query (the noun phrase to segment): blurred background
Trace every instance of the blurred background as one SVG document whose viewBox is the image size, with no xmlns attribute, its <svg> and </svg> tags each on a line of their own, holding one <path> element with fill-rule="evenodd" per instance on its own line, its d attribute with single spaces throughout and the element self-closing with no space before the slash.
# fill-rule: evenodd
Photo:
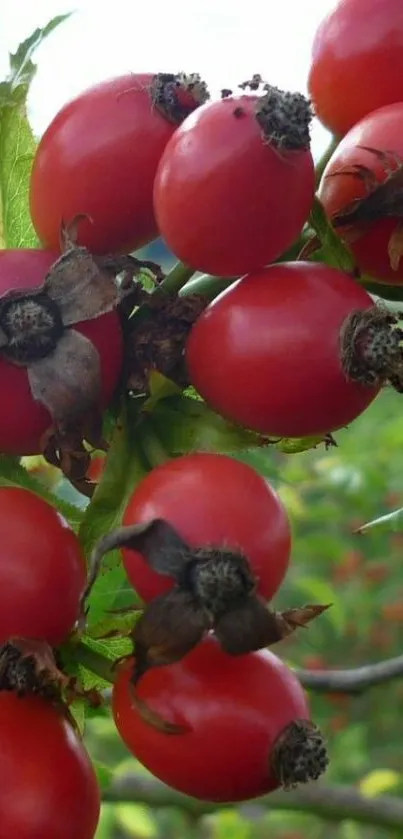
<svg viewBox="0 0 403 839">
<path fill-rule="evenodd" d="M 290 0 L 254 0 L 249 4 L 239 0 L 153 0 L 147 2 L 123 0 L 103 4 L 96 0 L 11 0 L 1 0 L 0 76 L 8 70 L 8 51 L 12 50 L 37 27 L 43 26 L 56 15 L 72 12 L 70 19 L 64 22 L 39 49 L 36 55 L 38 70 L 29 98 L 29 114 L 35 133 L 40 136 L 63 104 L 85 88 L 110 76 L 131 72 L 158 71 L 198 71 L 207 82 L 212 92 L 234 87 L 257 71 L 270 83 L 289 90 L 305 92 L 313 35 L 321 19 L 334 4 L 334 0 L 304 0 L 303 4 Z M 327 145 L 327 133 L 316 123 L 313 132 L 313 149 L 317 157 Z"/>
</svg>

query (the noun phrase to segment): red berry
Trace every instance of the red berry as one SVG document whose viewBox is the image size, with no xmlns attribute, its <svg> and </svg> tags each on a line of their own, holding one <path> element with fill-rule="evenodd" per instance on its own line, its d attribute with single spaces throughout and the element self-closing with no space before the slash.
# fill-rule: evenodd
<svg viewBox="0 0 403 839">
<path fill-rule="evenodd" d="M 153 470 L 136 488 L 127 506 L 123 519 L 125 525 L 141 523 L 156 518 L 163 518 L 176 528 L 180 536 L 193 547 L 211 546 L 238 549 L 245 555 L 258 581 L 258 592 L 270 600 L 283 580 L 288 566 L 291 542 L 290 525 L 282 502 L 267 481 L 249 466 L 223 454 L 196 453 L 182 456 L 169 461 Z M 148 601 L 173 587 L 173 580 L 162 576 L 150 568 L 138 552 L 124 548 L 123 557 L 126 571 L 133 586 L 143 600 Z"/>
<path fill-rule="evenodd" d="M 154 201 L 156 216 L 162 236 L 176 256 L 194 268 L 212 274 L 227 276 L 239 275 L 260 268 L 278 257 L 298 237 L 311 209 L 314 195 L 314 168 L 309 146 L 309 108 L 303 96 L 286 94 L 272 88 L 266 97 L 247 95 L 231 97 L 205 105 L 187 118 L 168 143 L 160 161 L 154 185 Z"/>
<path fill-rule="evenodd" d="M 379 387 L 368 387 L 348 379 L 342 367 L 341 352 L 341 329 L 346 319 L 355 310 L 366 310 L 374 305 L 368 293 L 346 274 L 322 263 L 294 262 L 274 265 L 242 278 L 221 294 L 204 310 L 193 327 L 188 340 L 186 353 L 188 369 L 192 383 L 210 406 L 226 418 L 264 434 L 281 437 L 299 437 L 326 434 L 350 423 L 368 406 L 378 393 Z"/>
<path fill-rule="evenodd" d="M 343 238 L 347 241 L 362 272 L 371 276 L 375 281 L 400 285 L 403 281 L 403 267 L 400 222 L 403 212 L 401 189 L 403 177 L 403 140 L 401 130 L 403 115 L 403 102 L 399 102 L 372 112 L 366 116 L 349 131 L 337 148 L 324 171 L 320 186 L 319 195 L 327 214 Z"/>
<path fill-rule="evenodd" d="M 0 488 L 0 645 L 13 636 L 45 641 L 54 647 L 65 640 L 72 630 L 79 616 L 80 601 L 86 585 L 86 569 L 85 560 L 79 541 L 67 523 L 56 509 L 34 493 L 22 488 L 5 486 Z"/>
<path fill-rule="evenodd" d="M 166 144 L 183 116 L 198 105 L 198 94 L 206 94 L 202 85 L 186 86 L 193 78 L 172 77 L 170 82 L 164 82 L 164 77 L 147 73 L 126 75 L 105 81 L 85 91 L 62 108 L 48 127 L 39 144 L 33 165 L 30 188 L 30 205 L 33 222 L 39 237 L 45 247 L 58 249 L 61 223 L 84 213 L 91 219 L 83 222 L 79 230 L 79 243 L 85 245 L 94 253 L 127 252 L 135 250 L 158 236 L 152 201 L 153 182 L 158 163 Z M 169 118 L 159 105 L 164 101 L 171 113 Z"/>
<path fill-rule="evenodd" d="M 340 0 L 324 19 L 317 30 L 313 44 L 308 84 L 316 115 L 334 134 L 343 135 L 364 116 L 374 110 L 390 103 L 403 101 L 403 8 L 401 0 Z"/>
<path fill-rule="evenodd" d="M 265 651 L 242 656 L 236 659 L 223 653 L 214 639 L 209 637 L 179 663 L 150 671 L 143 677 L 137 688 L 139 697 L 164 720 L 182 726 L 185 730 L 177 735 L 167 734 L 144 720 L 133 701 L 130 679 L 133 662 L 129 661 L 119 673 L 113 690 L 113 713 L 119 733 L 136 758 L 158 778 L 179 791 L 204 800 L 226 802 L 245 800 L 268 793 L 276 787 L 320 775 L 327 763 L 325 749 L 320 734 L 310 723 L 309 711 L 304 691 L 293 673 L 272 653 Z M 298 719 L 300 727 L 293 725 Z"/>
<path fill-rule="evenodd" d="M 93 839 L 98 824 L 100 805 L 100 794 L 95 773 L 83 744 L 70 725 L 55 708 L 36 696 L 20 698 L 10 692 L 0 692 L 0 735 L 1 751 L 0 774 L 0 839 L 15 837 L 19 839 Z"/>
</svg>

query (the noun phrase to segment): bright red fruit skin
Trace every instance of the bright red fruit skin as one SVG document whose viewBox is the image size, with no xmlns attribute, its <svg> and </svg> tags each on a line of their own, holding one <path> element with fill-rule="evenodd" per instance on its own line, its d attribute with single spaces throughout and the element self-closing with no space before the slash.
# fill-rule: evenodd
<svg viewBox="0 0 403 839">
<path fill-rule="evenodd" d="M 309 214 L 315 190 L 313 161 L 310 151 L 278 151 L 262 138 L 262 133 L 254 114 L 257 96 L 240 96 L 208 103 L 187 117 L 168 143 L 159 163 L 154 186 L 154 206 L 161 234 L 177 257 L 198 270 L 223 276 L 239 275 L 261 267 L 277 258 L 298 236 Z M 238 107 L 243 111 L 238 118 L 234 113 Z"/>
<path fill-rule="evenodd" d="M 258 590 L 267 600 L 271 599 L 281 583 L 287 570 L 291 545 L 290 525 L 284 506 L 267 481 L 249 466 L 225 455 L 205 453 L 196 453 L 175 458 L 154 469 L 139 485 L 130 499 L 123 518 L 123 524 L 141 523 L 154 518 L 164 518 L 175 527 L 181 536 L 192 546 L 225 546 L 243 551 L 258 579 Z M 146 602 L 172 588 L 173 580 L 159 574 L 148 567 L 140 553 L 125 548 L 122 553 L 128 578 L 141 598 Z"/>
<path fill-rule="evenodd" d="M 317 117 L 335 134 L 343 135 L 368 113 L 385 105 L 403 100 L 403 5 L 401 0 L 341 0 L 319 26 L 313 44 L 308 86 Z"/>
<path fill-rule="evenodd" d="M 166 144 L 175 129 L 175 125 L 162 115 L 153 104 L 150 93 L 153 74 L 127 74 L 101 83 L 85 91 L 62 108 L 48 127 L 39 144 L 33 166 L 30 188 L 30 207 L 33 222 L 38 235 L 45 247 L 58 249 L 61 221 L 70 222 L 77 214 L 87 214 L 93 222 L 83 221 L 79 228 L 79 243 L 87 246 L 93 253 L 126 252 L 135 250 L 158 236 L 152 201 L 153 182 L 158 162 Z"/>
<path fill-rule="evenodd" d="M 71 726 L 53 706 L 38 697 L 18 698 L 14 693 L 0 692 L 0 735 L 1 751 L 0 774 L 0 839 L 82 839 L 93 839 L 99 818 L 100 796 L 96 776 L 85 748 Z"/>
<path fill-rule="evenodd" d="M 347 380 L 342 370 L 340 359 L 340 327 L 352 310 L 366 309 L 373 305 L 370 295 L 346 274 L 323 264 L 297 262 L 274 265 L 239 280 L 215 299 L 203 312 L 192 329 L 187 344 L 187 365 L 192 383 L 209 405 L 225 417 L 261 433 L 282 437 L 301 437 L 327 433 L 346 425 L 356 418 L 375 397 L 378 391 Z"/>
<path fill-rule="evenodd" d="M 13 636 L 45 641 L 54 647 L 65 640 L 72 630 L 79 616 L 80 601 L 86 585 L 86 566 L 80 543 L 71 528 L 56 509 L 34 493 L 20 487 L 0 487 L 0 645 Z"/>
<path fill-rule="evenodd" d="M 341 169 L 349 169 L 356 164 L 367 167 L 374 173 L 378 182 L 383 183 L 388 177 L 387 168 L 374 154 L 359 147 L 363 146 L 384 152 L 391 152 L 403 160 L 403 137 L 401 128 L 403 120 L 403 102 L 399 102 L 370 113 L 351 129 L 336 149 L 324 171 L 320 186 L 319 196 L 330 219 L 336 213 L 346 208 L 348 204 L 367 195 L 368 191 L 363 180 L 348 174 L 334 175 Z M 350 242 L 350 247 L 362 272 L 370 274 L 376 282 L 403 284 L 403 259 L 396 270 L 391 267 L 388 251 L 388 242 L 400 219 L 388 217 L 374 222 L 369 225 L 357 224 L 349 227 L 348 231 L 352 233 L 356 231 L 361 234 L 357 240 Z"/>
<path fill-rule="evenodd" d="M 88 479 L 95 483 L 99 483 L 102 477 L 105 466 L 106 457 L 103 455 L 98 455 L 92 458 L 90 465 L 87 471 L 87 475 Z"/>
<path fill-rule="evenodd" d="M 33 399 L 30 389 L 26 369 L 15 365 L 3 358 L 0 352 L 0 391 L 2 395 L 0 417 L 0 453 L 14 455 L 27 455 L 40 453 L 40 439 L 51 423 L 50 415 L 44 407 Z M 114 391 L 121 371 L 123 352 L 123 341 L 119 319 L 116 312 L 111 312 L 96 319 L 79 324 L 74 327 L 93 342 L 100 355 L 103 400 L 106 407 Z M 52 264 L 58 257 L 58 253 L 42 250 L 0 250 L 0 296 L 10 290 L 18 290 L 36 288 L 42 284 Z"/>
<path fill-rule="evenodd" d="M 137 759 L 162 781 L 185 794 L 208 801 L 227 802 L 247 800 L 272 791 L 278 784 L 269 766 L 273 744 L 279 735 L 294 719 L 310 719 L 308 704 L 302 687 L 292 672 L 271 652 L 263 651 L 233 658 L 222 651 L 215 639 L 209 636 L 179 663 L 149 671 L 141 680 L 137 689 L 139 696 L 161 717 L 188 730 L 176 736 L 165 734 L 142 720 L 134 704 L 129 682 L 131 670 L 130 662 L 119 671 L 113 691 L 113 714 L 120 735 Z"/>
</svg>

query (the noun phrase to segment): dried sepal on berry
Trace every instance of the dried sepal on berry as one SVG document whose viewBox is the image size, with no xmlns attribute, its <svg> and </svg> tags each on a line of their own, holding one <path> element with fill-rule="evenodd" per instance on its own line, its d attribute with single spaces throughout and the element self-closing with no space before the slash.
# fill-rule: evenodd
<svg viewBox="0 0 403 839">
<path fill-rule="evenodd" d="M 141 310 L 139 319 L 134 316 L 127 324 L 127 336 L 123 379 L 126 390 L 135 395 L 150 393 L 150 373 L 157 371 L 181 387 L 189 386 L 190 381 L 185 362 L 184 347 L 193 325 L 207 304 L 207 299 L 195 294 L 179 298 L 161 291 L 151 296 L 147 303 L 148 316 L 144 317 Z"/>
<path fill-rule="evenodd" d="M 44 438 L 44 453 L 51 463 L 58 466 L 76 482 L 84 478 L 89 464 L 89 455 L 82 443 L 91 428 L 91 444 L 100 449 L 104 444 L 100 436 L 101 422 L 101 371 L 98 351 L 91 341 L 74 328 L 75 324 L 97 318 L 119 307 L 123 300 L 130 299 L 132 305 L 141 303 L 147 294 L 136 280 L 142 269 L 142 263 L 133 257 L 93 257 L 88 250 L 75 244 L 77 220 L 70 227 L 62 229 L 63 253 L 52 266 L 40 288 L 27 291 L 11 291 L 0 297 L 0 352 L 10 363 L 26 368 L 30 387 L 33 398 L 44 405 L 51 415 L 52 423 Z"/>
<path fill-rule="evenodd" d="M 187 116 L 194 111 L 195 106 L 204 104 L 210 97 L 207 86 L 198 73 L 188 74 L 181 72 L 176 74 L 170 73 L 159 73 L 154 76 L 151 84 L 150 93 L 153 106 L 170 122 L 175 125 L 180 125 Z"/>
<path fill-rule="evenodd" d="M 194 597 L 186 591 L 177 588 L 151 601 L 136 624 L 133 634 L 135 646 L 135 669 L 133 677 L 134 685 L 152 667 L 171 664 L 182 659 L 189 652 L 201 641 L 207 629 L 206 624 L 206 618 Z"/>
<path fill-rule="evenodd" d="M 261 598 L 254 598 L 248 600 L 238 608 L 226 613 L 217 621 L 214 631 L 223 649 L 228 653 L 234 655 L 244 654 L 270 646 L 286 638 L 300 628 L 305 628 L 313 620 L 329 608 L 331 604 L 322 605 L 316 604 L 308 604 L 304 606 L 280 612 L 270 610 Z"/>
<path fill-rule="evenodd" d="M 391 235 L 388 245 L 388 252 L 391 268 L 397 271 L 403 252 L 403 160 L 394 151 L 384 151 L 365 146 L 356 147 L 373 155 L 383 164 L 385 176 L 383 180 L 378 180 L 371 168 L 360 164 L 356 164 L 338 169 L 325 177 L 351 176 L 363 182 L 366 192 L 364 197 L 355 199 L 333 215 L 331 221 L 335 228 L 342 228 L 342 235 L 346 242 L 353 243 L 374 223 L 383 219 L 392 218 L 396 220 L 396 225 Z"/>
<path fill-rule="evenodd" d="M 403 313 L 388 311 L 383 305 L 379 304 L 366 310 L 352 312 L 342 326 L 340 337 L 341 345 L 341 362 L 347 378 L 368 386 L 382 386 L 390 383 L 398 392 L 403 384 Z"/>
<path fill-rule="evenodd" d="M 65 716 L 75 729 L 77 727 L 74 717 L 70 711 L 70 705 L 78 699 L 83 699 L 92 707 L 99 707 L 103 702 L 103 698 L 97 689 L 85 690 L 77 677 L 68 675 L 64 673 L 57 653 L 45 642 L 14 637 L 0 647 L 0 691 L 7 691 L 16 693 L 19 697 L 37 695 L 55 705 Z"/>
<path fill-rule="evenodd" d="M 324 773 L 329 763 L 325 741 L 318 727 L 312 722 L 308 720 L 295 720 L 280 734 L 274 746 L 271 758 L 272 769 L 280 785 L 286 790 L 294 789 L 301 784 L 316 780 Z"/>
<path fill-rule="evenodd" d="M 257 581 L 250 568 L 247 558 L 238 551 L 208 546 L 196 549 L 189 546 L 169 523 L 160 518 L 144 524 L 121 527 L 105 537 L 98 543 L 91 558 L 88 594 L 96 577 L 104 554 L 110 550 L 123 547 L 139 551 L 150 566 L 159 573 L 172 577 L 176 584 L 172 590 L 149 603 L 136 623 L 132 634 L 136 657 L 132 683 L 136 684 L 149 668 L 176 662 L 197 645 L 208 632 L 213 631 L 224 650 L 232 655 L 241 655 L 276 643 L 323 612 L 328 606 L 307 606 L 282 612 L 271 611 L 256 591 Z"/>
<path fill-rule="evenodd" d="M 69 680 L 58 667 L 53 650 L 47 643 L 38 641 L 18 638 L 12 638 L 0 648 L 0 690 L 13 691 L 19 696 L 31 695 L 35 694 L 57 703 L 61 702 L 63 688 L 67 687 Z"/>
<path fill-rule="evenodd" d="M 143 721 L 157 730 L 165 734 L 178 735 L 186 733 L 188 729 L 184 726 L 168 721 L 162 717 L 150 707 L 148 703 L 143 700 L 133 686 L 131 686 L 133 704 L 137 709 Z"/>
</svg>

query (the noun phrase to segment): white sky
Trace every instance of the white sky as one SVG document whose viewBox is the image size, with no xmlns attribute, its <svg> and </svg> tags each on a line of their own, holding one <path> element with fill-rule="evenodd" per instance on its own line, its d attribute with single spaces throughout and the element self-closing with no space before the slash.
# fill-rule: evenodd
<svg viewBox="0 0 403 839">
<path fill-rule="evenodd" d="M 312 37 L 320 20 L 334 4 L 335 0 L 201 0 L 69 0 L 0 0 L 0 77 L 6 72 L 8 51 L 13 49 L 38 26 L 44 26 L 53 15 L 74 10 L 72 17 L 53 33 L 37 53 L 38 73 L 32 88 L 29 105 L 30 118 L 35 132 L 40 135 L 61 106 L 69 99 L 88 86 L 107 77 L 133 71 L 199 71 L 213 91 L 234 86 L 255 72 L 259 72 L 269 82 L 286 89 L 305 92 Z M 324 150 L 328 141 L 327 133 L 316 124 L 312 136 L 313 150 L 316 157 Z"/>
</svg>

